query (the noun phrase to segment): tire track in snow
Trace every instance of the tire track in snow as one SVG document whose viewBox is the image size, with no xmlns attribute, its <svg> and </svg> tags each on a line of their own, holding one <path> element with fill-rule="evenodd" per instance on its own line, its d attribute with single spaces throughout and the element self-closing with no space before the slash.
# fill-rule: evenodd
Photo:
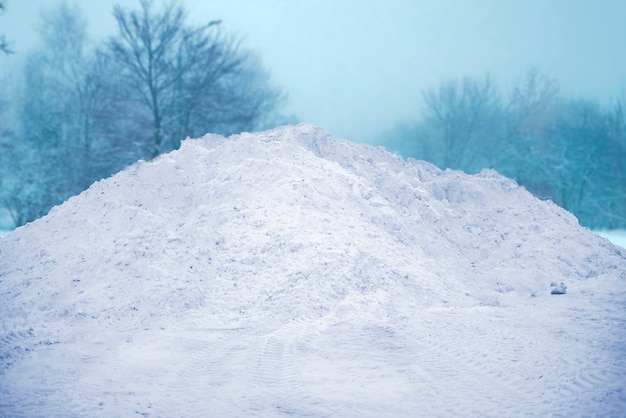
<svg viewBox="0 0 626 418">
<path fill-rule="evenodd" d="M 421 396 L 427 408 L 431 411 L 446 411 L 454 414 L 465 413 L 482 415 L 494 410 L 506 411 L 515 415 L 528 399 L 525 393 L 519 393 L 518 385 L 522 373 L 519 361 L 525 346 L 515 336 L 503 331 L 501 323 L 484 326 L 487 321 L 480 322 L 482 326 L 478 328 L 473 320 L 467 321 L 467 317 L 482 314 L 478 312 L 467 312 L 441 311 L 428 322 L 418 335 L 424 335 L 415 343 L 415 373 L 425 386 Z M 529 381 L 523 386 L 528 387 Z"/>
<path fill-rule="evenodd" d="M 301 377 L 302 360 L 301 351 L 311 331 L 311 321 L 299 318 L 292 321 L 263 337 L 250 378 L 250 391 L 252 395 L 250 401 L 250 411 L 261 416 L 319 416 L 320 413 L 304 400 L 307 396 L 303 389 Z"/>
<path fill-rule="evenodd" d="M 169 398 L 165 403 L 155 399 L 154 413 L 158 416 L 177 416 L 182 409 L 195 416 L 228 416 L 238 396 L 241 396 L 242 376 L 241 366 L 246 361 L 241 357 L 246 345 L 239 336 L 240 329 L 199 329 L 180 331 L 175 334 L 170 346 L 175 347 L 173 368 L 165 381 L 171 384 L 167 391 Z"/>
<path fill-rule="evenodd" d="M 563 363 L 559 369 L 559 382 L 555 385 L 554 392 L 573 399 L 581 399 L 603 406 L 603 414 L 612 416 L 621 415 L 626 409 L 626 349 L 623 343 L 623 334 L 606 332 L 610 329 L 626 329 L 626 307 L 606 300 L 602 305 L 590 304 L 586 307 L 568 308 L 558 329 L 554 331 L 554 340 L 561 341 L 566 349 L 559 360 Z M 597 310 L 600 305 L 603 309 Z M 590 415 L 593 411 L 587 411 Z"/>
<path fill-rule="evenodd" d="M 405 416 L 400 406 L 414 398 L 411 388 L 409 372 L 406 366 L 407 353 L 410 349 L 407 344 L 407 333 L 402 324 L 403 319 L 385 290 L 369 294 L 351 293 L 327 316 L 319 320 L 316 331 L 308 336 L 306 349 L 301 350 L 302 361 L 301 378 L 308 397 L 304 400 L 310 405 L 315 405 L 320 411 L 319 415 L 334 416 L 333 411 L 340 410 L 347 416 Z"/>
<path fill-rule="evenodd" d="M 70 413 L 79 417 L 80 413 L 77 411 L 77 399 L 69 400 L 59 393 L 73 393 L 78 389 L 77 378 L 79 367 L 73 362 L 77 353 L 72 350 L 63 350 L 63 344 L 45 344 L 37 343 L 29 348 L 19 360 L 8 368 L 0 377 L 0 416 L 23 417 L 34 417 L 41 416 L 44 411 L 46 416 L 66 416 Z"/>
<path fill-rule="evenodd" d="M 181 343 L 184 348 L 181 352 L 185 354 L 186 358 L 177 371 L 178 383 L 175 391 L 177 399 L 184 399 L 185 407 L 198 416 L 210 416 L 218 411 L 218 408 L 212 408 L 212 399 L 216 399 L 216 393 L 224 382 L 225 359 L 230 348 L 226 341 L 226 337 L 220 334 L 216 335 L 209 331 L 201 333 L 195 333 L 186 337 Z M 175 414 L 177 408 L 173 408 L 169 413 Z"/>
<path fill-rule="evenodd" d="M 583 317 L 598 314 L 586 309 L 579 319 L 580 324 L 566 324 L 573 316 L 562 313 L 560 306 L 550 306 L 553 300 L 548 300 L 545 306 L 523 306 L 516 313 L 514 308 L 479 308 L 444 310 L 429 313 L 414 331 L 416 335 L 426 335 L 415 342 L 415 363 L 420 366 L 413 369 L 418 379 L 423 379 L 424 387 L 421 394 L 428 408 L 425 412 L 445 412 L 452 415 L 464 414 L 484 416 L 496 411 L 508 416 L 540 415 L 547 410 L 562 416 L 594 414 L 601 411 L 609 415 L 624 408 L 626 395 L 623 390 L 626 373 L 624 349 L 616 346 L 603 349 L 597 345 L 610 344 L 605 331 L 616 326 L 594 326 L 592 321 L 583 322 Z M 569 318 L 565 322 L 559 318 Z"/>
<path fill-rule="evenodd" d="M 71 382 L 70 372 L 61 375 L 51 373 L 47 370 L 43 372 L 35 372 L 36 368 L 44 365 L 48 369 L 54 369 L 57 362 L 50 355 L 58 352 L 57 347 L 58 341 L 47 335 L 42 335 L 32 328 L 21 325 L 8 326 L 8 324 L 2 324 L 2 335 L 0 339 L 0 416 L 37 416 L 50 400 L 54 391 L 51 389 Z M 37 394 L 40 398 L 34 400 L 33 394 Z M 59 405 L 63 405 L 63 402 L 55 402 Z"/>
</svg>

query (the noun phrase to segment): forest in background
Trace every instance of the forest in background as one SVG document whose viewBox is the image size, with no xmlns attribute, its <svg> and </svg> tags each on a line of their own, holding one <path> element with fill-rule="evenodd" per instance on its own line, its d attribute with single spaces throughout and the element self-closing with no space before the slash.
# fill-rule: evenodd
<svg viewBox="0 0 626 418">
<path fill-rule="evenodd" d="M 585 98 L 569 98 L 560 91 L 557 80 L 547 76 L 536 69 L 532 69 L 506 94 L 501 93 L 492 77 L 459 79 L 446 82 L 423 93 L 421 116 L 412 121 L 400 123 L 382 140 L 387 148 L 404 156 L 429 161 L 443 169 L 448 168 L 474 173 L 484 168 L 491 168 L 513 179 L 541 199 L 549 199 L 577 216 L 581 224 L 593 229 L 626 229 L 626 116 L 624 112 L 626 97 L 623 93 L 609 105 L 601 105 L 598 101 Z"/>
<path fill-rule="evenodd" d="M 140 0 L 137 9 L 114 8 L 113 17 L 117 24 L 117 34 L 102 42 L 90 42 L 87 32 L 87 24 L 78 6 L 65 4 L 42 15 L 39 28 L 40 48 L 25 53 L 23 67 L 14 75 L 6 75 L 0 86 L 0 206 L 10 216 L 15 227 L 44 216 L 52 207 L 81 192 L 95 181 L 105 178 L 140 159 L 148 160 L 177 148 L 186 137 L 199 137 L 209 132 L 227 135 L 238 132 L 258 130 L 292 121 L 278 111 L 287 96 L 273 84 L 259 57 L 244 48 L 239 38 L 223 33 L 219 19 L 197 27 L 186 23 L 187 13 L 181 4 L 171 2 L 161 6 L 150 0 Z M 0 38 L 4 54 L 0 59 L 11 59 L 12 50 L 6 38 Z M 5 9 L 0 1 L 0 12 Z"/>
<path fill-rule="evenodd" d="M 287 95 L 272 82 L 259 57 L 244 48 L 240 39 L 225 33 L 218 19 L 201 26 L 188 25 L 185 10 L 178 2 L 162 6 L 151 0 L 139 0 L 137 9 L 115 8 L 112 17 L 117 22 L 117 33 L 103 42 L 90 41 L 86 22 L 77 6 L 64 5 L 41 16 L 39 49 L 19 52 L 22 66 L 12 74 L 5 74 L 0 86 L 0 217 L 9 215 L 15 227 L 43 216 L 54 206 L 139 159 L 147 160 L 176 148 L 185 137 L 199 137 L 209 132 L 227 135 L 243 131 L 255 131 L 297 121 L 280 113 Z M 551 200 L 578 216 L 581 224 L 593 229 L 626 229 L 626 96 L 622 92 L 609 105 L 590 98 L 571 98 L 560 91 L 558 81 L 532 68 L 510 91 L 502 92 L 492 77 L 454 79 L 422 93 L 422 106 L 414 120 L 400 123 L 380 138 L 379 143 L 402 156 L 430 161 L 443 169 L 450 168 L 473 173 L 490 167 L 513 179 L 540 198 Z M 10 41 L 0 32 L 0 60 L 14 59 Z M 0 20 L 5 17 L 5 2 L 0 0 Z"/>
</svg>

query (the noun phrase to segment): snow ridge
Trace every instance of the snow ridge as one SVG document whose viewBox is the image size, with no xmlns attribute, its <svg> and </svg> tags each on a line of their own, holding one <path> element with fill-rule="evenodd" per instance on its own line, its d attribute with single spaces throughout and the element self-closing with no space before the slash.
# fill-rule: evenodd
<svg viewBox="0 0 626 418">
<path fill-rule="evenodd" d="M 49 215 L 0 239 L 0 314 L 0 415 L 107 415 L 112 414 L 233 416 L 422 415 L 463 413 L 509 415 L 625 410 L 626 402 L 624 359 L 624 335 L 613 332 L 625 323 L 623 282 L 626 269 L 625 251 L 579 226 L 575 217 L 550 202 L 539 201 L 514 182 L 489 169 L 472 176 L 412 160 L 407 162 L 381 148 L 336 141 L 321 129 L 307 124 L 226 138 L 214 135 L 184 141 L 180 149 L 148 162 L 141 162 L 97 184 L 51 211 Z M 552 282 L 564 282 L 566 295 L 551 295 Z M 532 404 L 541 393 L 548 403 Z M 577 338 L 575 345 L 561 331 Z M 584 347 L 593 335 L 593 348 Z"/>
</svg>

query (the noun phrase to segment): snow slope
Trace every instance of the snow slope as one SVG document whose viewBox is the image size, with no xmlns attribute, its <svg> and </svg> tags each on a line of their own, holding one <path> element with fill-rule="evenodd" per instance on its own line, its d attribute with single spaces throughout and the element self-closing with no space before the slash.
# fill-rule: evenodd
<svg viewBox="0 0 626 418">
<path fill-rule="evenodd" d="M 614 244 L 626 249 L 626 230 L 599 230 L 595 232 L 599 235 L 610 240 Z"/>
<path fill-rule="evenodd" d="M 417 161 L 406 162 L 380 148 L 335 141 L 319 128 L 301 125 L 227 138 L 212 135 L 184 142 L 180 150 L 134 165 L 53 209 L 48 216 L 14 231 L 0 242 L 0 416 L 475 416 L 564 415 L 620 416 L 626 411 L 626 251 L 578 225 L 575 218 L 552 203 L 539 201 L 513 182 L 489 170 L 473 177 Z M 552 295 L 553 283 L 567 286 L 567 294 Z"/>
</svg>

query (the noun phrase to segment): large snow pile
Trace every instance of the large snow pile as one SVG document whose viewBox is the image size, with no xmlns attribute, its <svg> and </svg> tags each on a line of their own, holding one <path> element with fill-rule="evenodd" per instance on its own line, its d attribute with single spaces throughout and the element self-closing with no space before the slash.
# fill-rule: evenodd
<svg viewBox="0 0 626 418">
<path fill-rule="evenodd" d="M 336 141 L 318 128 L 304 125 L 227 138 L 212 136 L 184 142 L 180 150 L 132 166 L 52 210 L 49 215 L 0 239 L 0 416 L 411 416 L 622 415 L 626 409 L 626 253 L 578 224 L 573 216 L 551 203 L 538 200 L 511 181 L 490 170 L 473 176 L 398 157 L 378 148 Z"/>
</svg>

